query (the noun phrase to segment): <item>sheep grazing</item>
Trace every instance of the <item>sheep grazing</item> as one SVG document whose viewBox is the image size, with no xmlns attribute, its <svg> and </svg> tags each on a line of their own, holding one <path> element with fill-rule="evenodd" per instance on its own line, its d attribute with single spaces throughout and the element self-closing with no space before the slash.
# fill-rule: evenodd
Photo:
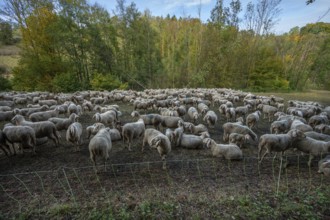
<svg viewBox="0 0 330 220">
<path fill-rule="evenodd" d="M 193 122 L 194 123 L 196 123 L 197 119 L 198 121 L 199 115 L 197 109 L 195 107 L 191 107 L 189 108 L 187 113 L 189 117 Z"/>
<path fill-rule="evenodd" d="M 268 120 L 269 122 L 274 120 L 274 114 L 279 110 L 276 107 L 264 104 L 259 104 L 257 107 L 258 110 L 261 110 L 264 115 L 263 119 L 266 119 L 268 116 Z"/>
<path fill-rule="evenodd" d="M 193 123 L 185 122 L 188 124 L 184 124 L 184 130 L 196 135 L 199 135 L 204 132 L 208 132 L 208 130 L 206 126 L 202 124 L 194 125 Z"/>
<path fill-rule="evenodd" d="M 276 134 L 265 134 L 260 137 L 258 148 L 258 155 L 259 163 L 261 163 L 264 157 L 269 153 L 273 151 L 277 152 L 281 152 L 282 156 L 287 149 L 292 148 L 293 148 L 293 144 L 297 141 L 306 139 L 306 135 L 301 131 L 297 129 L 292 129 L 294 130 L 290 130 L 287 134 L 280 134 L 274 135 Z M 266 150 L 260 159 L 261 154 L 264 149 Z"/>
<path fill-rule="evenodd" d="M 235 113 L 236 117 L 243 117 L 245 119 L 246 116 L 251 108 L 252 108 L 251 105 L 247 104 L 249 105 L 241 106 L 239 106 L 235 108 Z"/>
<path fill-rule="evenodd" d="M 29 110 L 26 114 L 26 116 L 29 116 L 33 113 L 44 111 L 48 110 L 50 108 L 46 105 L 42 105 L 44 106 L 34 107 L 29 107 Z"/>
<path fill-rule="evenodd" d="M 145 130 L 144 135 L 142 147 L 142 152 L 144 149 L 144 147 L 147 142 L 151 148 L 155 148 L 158 150 L 159 154 L 162 159 L 163 163 L 163 168 L 165 171 L 166 167 L 166 157 L 171 150 L 171 143 L 168 137 L 160 132 L 159 130 L 149 128 Z"/>
<path fill-rule="evenodd" d="M 214 140 L 210 138 L 206 138 L 204 141 L 204 144 L 205 142 L 207 148 L 210 148 L 213 156 L 218 157 L 225 157 L 225 159 L 230 160 L 242 160 L 243 158 L 243 153 L 239 147 L 235 144 L 217 144 Z"/>
<path fill-rule="evenodd" d="M 48 137 L 49 138 L 53 140 L 57 148 L 59 142 L 58 138 L 59 140 L 58 132 L 55 126 L 52 122 L 47 121 L 35 122 L 26 121 L 23 116 L 19 115 L 17 115 L 11 120 L 13 124 L 25 126 L 29 126 L 33 128 L 35 132 L 36 138 Z"/>
<path fill-rule="evenodd" d="M 55 108 L 54 110 L 45 111 L 41 112 L 36 112 L 29 115 L 29 119 L 33 122 L 46 121 L 50 118 L 53 117 L 58 117 L 60 109 L 59 108 Z"/>
<path fill-rule="evenodd" d="M 225 111 L 225 116 L 227 120 L 227 122 L 231 121 L 235 121 L 236 116 L 236 112 L 234 107 L 229 107 L 231 108 L 227 108 Z"/>
<path fill-rule="evenodd" d="M 223 137 L 223 139 L 226 143 L 229 139 L 229 135 L 232 133 L 237 133 L 245 135 L 247 134 L 250 135 L 250 136 L 253 141 L 257 141 L 258 139 L 257 135 L 249 128 L 246 126 L 235 123 L 228 122 L 223 125 L 224 132 Z"/>
<path fill-rule="evenodd" d="M 309 154 L 308 166 L 310 167 L 312 159 L 317 156 L 321 156 L 326 154 L 330 152 L 330 141 L 327 142 L 323 141 L 316 140 L 312 138 L 308 137 L 298 141 L 294 144 L 294 147 L 304 153 Z"/>
<path fill-rule="evenodd" d="M 131 144 L 134 138 L 140 137 L 144 134 L 145 130 L 145 125 L 143 119 L 140 119 L 136 122 L 126 123 L 122 128 L 122 135 L 123 141 L 125 144 L 125 140 L 128 144 L 128 150 L 131 151 Z M 126 149 L 126 146 L 125 147 Z"/>
<path fill-rule="evenodd" d="M 87 127 L 86 129 L 87 135 L 87 139 L 89 139 L 91 135 L 93 135 L 97 134 L 97 133 L 100 129 L 105 128 L 105 125 L 101 123 L 95 123 L 92 125 Z"/>
<path fill-rule="evenodd" d="M 200 113 L 204 115 L 209 111 L 209 107 L 205 104 L 201 102 L 201 103 L 198 104 L 197 107 Z"/>
<path fill-rule="evenodd" d="M 33 154 L 36 154 L 35 150 L 36 142 L 36 136 L 35 132 L 32 127 L 26 126 L 5 126 L 3 130 L 3 134 L 5 139 L 8 143 L 12 144 L 13 148 L 14 148 L 14 143 L 18 143 L 22 145 L 22 151 L 23 153 L 23 149 L 27 147 L 32 149 Z M 15 150 L 15 148 L 14 151 L 16 154 Z"/>
<path fill-rule="evenodd" d="M 305 134 L 306 136 L 317 140 L 326 141 L 326 142 L 330 141 L 330 135 L 323 134 L 318 132 L 312 131 L 308 131 L 310 132 L 305 132 Z"/>
<path fill-rule="evenodd" d="M 261 113 L 259 110 L 256 111 L 250 114 L 246 117 L 246 125 L 251 129 L 255 127 L 257 127 L 257 123 L 259 122 Z"/>
<path fill-rule="evenodd" d="M 75 145 L 76 151 L 80 151 L 79 145 L 81 144 L 81 138 L 83 130 L 82 124 L 78 122 L 74 122 L 68 126 L 68 128 L 66 132 L 66 140 L 69 142 L 73 143 Z M 75 114 L 74 112 L 73 114 Z"/>
<path fill-rule="evenodd" d="M 313 129 L 310 125 L 306 124 L 301 121 L 297 119 L 293 120 L 291 124 L 290 129 L 298 129 L 304 132 L 313 131 Z"/>
<path fill-rule="evenodd" d="M 114 129 L 110 129 L 110 135 L 112 142 L 121 140 L 122 138 L 122 133 L 116 128 L 112 128 Z"/>
<path fill-rule="evenodd" d="M 79 116 L 77 114 L 73 113 L 68 117 L 70 118 L 62 118 L 52 117 L 47 120 L 55 124 L 57 130 L 59 131 L 63 130 L 67 130 L 70 125 L 78 120 Z"/>
<path fill-rule="evenodd" d="M 318 166 L 319 168 L 318 173 L 322 173 L 326 176 L 330 176 L 330 155 L 327 155 L 326 157 L 322 159 L 318 162 Z"/>
<path fill-rule="evenodd" d="M 10 121 L 12 117 L 13 118 L 15 116 L 15 112 L 13 111 L 3 111 L 5 112 L 0 112 L 0 122 L 6 121 Z"/>
<path fill-rule="evenodd" d="M 107 111 L 103 113 L 95 113 L 93 117 L 93 120 L 94 118 L 96 122 L 102 123 L 106 125 L 108 125 L 112 128 L 113 128 L 115 123 L 117 122 L 116 117 L 116 112 L 115 112 L 111 110 L 109 111 Z"/>
<path fill-rule="evenodd" d="M 215 125 L 218 119 L 216 113 L 214 111 L 210 110 L 209 112 L 208 110 L 203 119 L 206 123 L 207 123 L 209 127 L 214 128 Z"/>
<path fill-rule="evenodd" d="M 203 140 L 206 138 L 210 137 L 208 133 L 207 132 L 203 132 L 200 136 L 195 135 L 185 134 L 183 132 L 183 128 L 181 127 L 174 130 L 174 142 L 177 147 L 181 147 L 189 149 L 195 149 L 202 148 L 203 146 Z"/>
<path fill-rule="evenodd" d="M 167 116 L 162 116 L 162 121 L 161 123 L 162 127 L 167 128 L 177 128 L 178 126 L 178 122 L 183 119 L 179 118 L 181 117 Z"/>
<path fill-rule="evenodd" d="M 96 156 L 100 156 L 103 157 L 104 161 L 104 169 L 106 172 L 106 161 L 108 160 L 110 151 L 111 151 L 112 147 L 111 137 L 109 132 L 110 128 L 102 128 L 102 129 L 98 131 L 96 135 L 91 139 L 88 146 L 90 154 L 90 158 L 93 162 L 95 171 L 98 172 L 97 168 L 96 167 Z"/>
<path fill-rule="evenodd" d="M 329 125 L 321 124 L 316 126 L 315 125 L 315 130 L 318 131 L 323 134 L 330 135 L 330 127 Z"/>
<path fill-rule="evenodd" d="M 140 115 L 137 111 L 133 111 L 131 114 L 132 117 L 138 117 L 142 119 L 143 119 L 145 125 L 151 125 L 155 127 L 158 131 L 160 129 L 160 125 L 162 121 L 162 119 L 161 115 L 157 114 L 152 114 Z"/>
<path fill-rule="evenodd" d="M 241 148 L 243 147 L 243 143 L 244 144 L 251 138 L 250 135 L 246 134 L 246 135 L 235 133 L 231 133 L 229 136 L 229 143 L 231 144 L 235 144 Z"/>
<path fill-rule="evenodd" d="M 270 133 L 275 134 L 287 133 L 290 129 L 292 121 L 291 117 L 290 119 L 277 121 L 272 122 L 272 123 L 270 127 Z"/>
</svg>

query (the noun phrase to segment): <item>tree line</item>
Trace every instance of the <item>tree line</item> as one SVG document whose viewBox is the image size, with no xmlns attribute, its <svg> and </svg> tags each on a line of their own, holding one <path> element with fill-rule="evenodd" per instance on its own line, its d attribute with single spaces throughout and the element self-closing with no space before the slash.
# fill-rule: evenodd
<svg viewBox="0 0 330 220">
<path fill-rule="evenodd" d="M 117 0 L 116 12 L 112 15 L 98 4 L 91 5 L 85 0 L 4 0 L 4 6 L 0 11 L 3 18 L 0 27 L 3 33 L 10 33 L 9 21 L 19 29 L 21 36 L 20 46 L 21 53 L 18 65 L 11 70 L 12 78 L 8 79 L 12 89 L 28 91 L 41 90 L 69 92 L 88 89 L 100 90 L 127 89 L 202 87 L 221 87 L 257 91 L 274 91 L 303 90 L 309 88 L 330 89 L 330 23 L 317 22 L 300 28 L 294 27 L 287 33 L 276 35 L 271 32 L 279 16 L 281 0 L 259 0 L 255 3 L 250 3 L 244 7 L 239 0 L 232 0 L 228 6 L 224 5 L 223 0 L 217 0 L 215 6 L 210 13 L 210 19 L 205 23 L 199 18 L 167 16 L 163 17 L 155 17 L 147 10 L 140 12 L 134 2 L 126 4 L 125 0 Z M 9 35 L 4 35 L 7 42 Z"/>
</svg>

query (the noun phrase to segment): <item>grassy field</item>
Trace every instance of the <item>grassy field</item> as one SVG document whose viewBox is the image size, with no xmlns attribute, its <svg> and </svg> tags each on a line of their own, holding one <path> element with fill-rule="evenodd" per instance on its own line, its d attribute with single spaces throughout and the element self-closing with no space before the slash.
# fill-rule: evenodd
<svg viewBox="0 0 330 220">
<path fill-rule="evenodd" d="M 17 66 L 18 62 L 20 56 L 19 55 L 20 49 L 16 46 L 1 46 L 0 49 L 0 66 L 2 66 L 4 67 L 9 71 L 16 66 Z"/>
</svg>

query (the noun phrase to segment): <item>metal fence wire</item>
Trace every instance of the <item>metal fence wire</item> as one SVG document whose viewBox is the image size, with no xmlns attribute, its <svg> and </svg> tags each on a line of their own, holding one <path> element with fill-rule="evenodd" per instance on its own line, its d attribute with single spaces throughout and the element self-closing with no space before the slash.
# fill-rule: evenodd
<svg viewBox="0 0 330 220">
<path fill-rule="evenodd" d="M 0 175 L 0 209 L 3 216 L 8 217 L 31 209 L 42 211 L 53 204 L 68 203 L 73 203 L 82 207 L 88 201 L 100 202 L 113 201 L 114 197 L 122 195 L 133 195 L 142 199 L 147 196 L 167 196 L 176 195 L 181 192 L 196 193 L 214 196 L 235 193 L 253 193 L 263 189 L 275 194 L 283 190 L 288 191 L 292 188 L 304 189 L 330 183 L 328 179 L 315 171 L 317 162 L 313 161 L 313 167 L 309 168 L 304 160 L 297 155 L 285 157 L 291 164 L 280 172 L 281 161 L 270 157 L 266 158 L 260 166 L 256 157 L 246 157 L 241 161 L 229 161 L 218 158 L 168 161 L 168 170 L 162 170 L 162 161 L 136 163 L 114 164 L 107 164 L 105 172 L 103 166 L 99 166 L 100 173 L 95 173 L 93 166 L 77 167 L 61 167 L 55 170 L 26 172 Z"/>
</svg>

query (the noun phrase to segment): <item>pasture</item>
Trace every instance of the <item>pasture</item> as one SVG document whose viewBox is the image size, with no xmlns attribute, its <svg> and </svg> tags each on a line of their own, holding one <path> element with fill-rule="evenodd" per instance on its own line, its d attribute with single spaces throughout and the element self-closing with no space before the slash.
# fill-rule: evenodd
<svg viewBox="0 0 330 220">
<path fill-rule="evenodd" d="M 93 116 L 97 111 L 84 111 L 78 120 L 83 126 L 83 141 L 78 152 L 74 151 L 73 145 L 65 140 L 65 131 L 60 132 L 61 136 L 59 147 L 55 147 L 54 143 L 49 141 L 36 147 L 37 155 L 32 155 L 29 151 L 7 158 L 1 151 L 0 158 L 0 219 L 18 218 L 25 219 L 217 219 L 330 219 L 330 177 L 317 173 L 319 157 L 314 159 L 310 168 L 307 164 L 308 156 L 293 150 L 288 151 L 285 158 L 289 163 L 287 168 L 281 170 L 281 160 L 273 158 L 274 154 L 268 155 L 259 166 L 258 161 L 257 142 L 249 141 L 242 150 L 244 157 L 241 161 L 232 161 L 212 156 L 210 149 L 188 149 L 172 146 L 172 150 L 167 158 L 167 169 L 163 171 L 161 158 L 156 150 L 147 148 L 141 153 L 142 138 L 134 140 L 131 151 L 125 148 L 122 141 L 114 142 L 107 165 L 107 171 L 103 171 L 102 160 L 98 158 L 97 163 L 101 172 L 95 174 L 89 155 L 87 138 L 85 128 L 95 122 Z M 320 102 L 324 106 L 330 105 L 330 93 L 324 91 L 319 93 L 314 91 L 303 94 L 275 94 L 285 99 L 285 109 L 289 99 Z M 218 112 L 219 104 L 209 108 L 217 113 L 218 120 L 214 128 L 208 128 L 210 136 L 218 143 L 224 143 L 222 125 L 226 122 L 226 118 Z M 109 104 L 117 104 L 121 113 L 120 120 L 122 124 L 137 121 L 130 116 L 134 108 L 131 102 L 110 99 Z M 270 123 L 261 117 L 257 128 L 252 129 L 259 137 L 269 132 Z M 138 110 L 143 113 L 160 113 L 151 108 L 147 110 Z M 242 98 L 233 106 L 243 106 Z M 186 114 L 183 121 L 191 121 Z M 1 130 L 6 122 L 0 122 Z M 198 122 L 205 124 L 201 117 Z M 17 105 L 19 109 L 27 105 Z M 68 117 L 67 113 L 59 117 Z M 190 96 L 195 93 L 190 91 Z"/>
</svg>

